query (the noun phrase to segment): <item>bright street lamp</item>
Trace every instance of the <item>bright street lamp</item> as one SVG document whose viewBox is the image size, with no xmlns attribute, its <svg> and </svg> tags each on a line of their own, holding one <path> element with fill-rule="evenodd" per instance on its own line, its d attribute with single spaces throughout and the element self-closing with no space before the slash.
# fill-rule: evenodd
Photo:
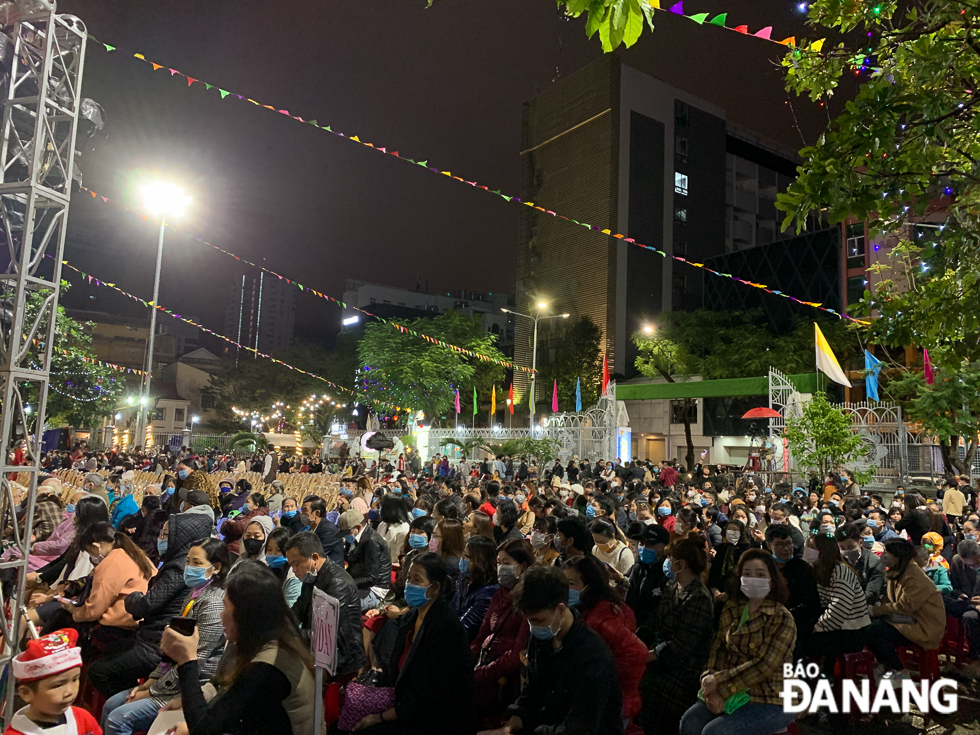
<svg viewBox="0 0 980 735">
<path fill-rule="evenodd" d="M 655 331 L 655 329 L 652 325 L 648 324 L 644 324 L 642 328 L 643 332 L 648 335 L 652 335 Z"/>
<path fill-rule="evenodd" d="M 173 184 L 162 182 L 156 182 L 145 186 L 141 190 L 146 208 L 151 212 L 160 216 L 160 227 L 157 252 L 149 338 L 147 346 L 146 362 L 146 373 L 144 377 L 143 394 L 136 436 L 143 436 L 146 430 L 144 423 L 149 417 L 143 409 L 149 402 L 150 389 L 154 356 L 154 343 L 157 311 L 159 304 L 159 289 L 166 221 L 167 216 L 180 216 L 190 201 L 190 197 L 186 196 L 181 188 Z"/>
<path fill-rule="evenodd" d="M 538 321 L 543 318 L 545 319 L 558 318 L 567 318 L 571 315 L 567 313 L 556 315 L 543 315 L 542 313 L 548 306 L 547 302 L 541 301 L 537 303 L 538 311 L 536 315 L 530 315 L 521 313 L 504 308 L 501 309 L 502 312 L 530 319 L 534 322 L 533 345 L 532 353 L 531 398 L 529 403 L 530 415 L 530 425 L 533 426 L 534 420 L 534 401 L 536 385 L 536 359 L 538 328 Z"/>
</svg>

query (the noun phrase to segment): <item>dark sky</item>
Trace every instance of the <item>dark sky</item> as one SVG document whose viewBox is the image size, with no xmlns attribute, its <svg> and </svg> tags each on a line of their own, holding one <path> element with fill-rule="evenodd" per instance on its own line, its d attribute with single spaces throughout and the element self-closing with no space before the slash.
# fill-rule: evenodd
<svg viewBox="0 0 980 735">
<path fill-rule="evenodd" d="M 228 2 L 224 0 L 62 0 L 59 11 L 78 15 L 98 40 L 143 53 L 150 60 L 299 115 L 514 194 L 519 192 L 522 102 L 601 55 L 598 39 L 586 40 L 582 20 L 561 20 L 553 0 L 440 0 L 428 11 L 423 0 Z M 456 289 L 513 291 L 516 274 L 517 206 L 248 104 L 220 97 L 134 60 L 93 47 L 87 57 L 83 91 L 105 107 L 107 137 L 81 159 L 85 184 L 105 195 L 138 205 L 138 182 L 157 173 L 181 182 L 195 201 L 179 226 L 313 287 L 340 297 L 347 277 L 413 288 L 417 272 L 433 291 Z M 777 64 L 782 47 L 659 12 L 657 29 L 621 55 L 628 64 L 727 109 L 729 119 L 795 149 L 801 146 Z M 66 256 L 70 261 L 145 298 L 150 299 L 156 228 L 81 195 L 72 203 Z M 167 242 L 160 303 L 186 314 L 200 314 L 205 324 L 222 332 L 227 279 L 235 261 L 174 235 Z M 728 24 L 772 25 L 774 38 L 806 34 L 793 2 L 687 2 L 686 12 L 728 12 Z M 327 303 L 304 295 L 298 302 L 297 338 L 321 338 L 336 330 L 341 312 Z M 65 298 L 68 306 L 113 310 L 123 303 L 80 285 Z M 827 113 L 804 101 L 793 101 L 806 139 L 811 143 Z"/>
</svg>

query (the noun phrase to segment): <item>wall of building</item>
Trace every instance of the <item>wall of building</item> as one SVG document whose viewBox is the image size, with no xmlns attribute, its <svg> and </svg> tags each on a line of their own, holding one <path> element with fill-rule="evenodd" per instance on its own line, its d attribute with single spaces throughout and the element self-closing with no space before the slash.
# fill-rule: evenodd
<svg viewBox="0 0 980 735">
<path fill-rule="evenodd" d="M 189 415 L 199 417 L 198 427 L 202 427 L 216 415 L 214 409 L 203 409 L 201 392 L 210 385 L 210 374 L 204 371 L 180 362 L 176 362 L 162 368 L 161 375 L 164 381 L 175 384 L 177 393 L 187 400 Z"/>
<path fill-rule="evenodd" d="M 92 335 L 92 349 L 98 359 L 134 369 L 145 369 L 146 350 L 150 331 L 149 326 L 139 327 L 123 324 L 97 322 L 87 329 Z M 154 340 L 154 366 L 158 367 L 173 361 L 175 354 L 174 338 L 170 335 L 157 334 Z"/>
</svg>

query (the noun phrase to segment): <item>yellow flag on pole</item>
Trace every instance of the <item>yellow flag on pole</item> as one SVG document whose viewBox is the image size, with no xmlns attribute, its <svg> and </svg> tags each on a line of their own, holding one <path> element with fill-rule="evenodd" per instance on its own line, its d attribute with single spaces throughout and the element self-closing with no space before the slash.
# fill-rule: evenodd
<svg viewBox="0 0 980 735">
<path fill-rule="evenodd" d="M 841 367 L 829 344 L 819 328 L 818 324 L 814 321 L 815 333 L 815 342 L 816 364 L 818 370 L 824 372 L 827 377 L 839 384 L 849 387 L 851 387 L 851 384 Z"/>
<path fill-rule="evenodd" d="M 494 385 L 492 389 L 491 404 L 491 420 L 495 416 L 496 410 L 495 387 Z"/>
</svg>

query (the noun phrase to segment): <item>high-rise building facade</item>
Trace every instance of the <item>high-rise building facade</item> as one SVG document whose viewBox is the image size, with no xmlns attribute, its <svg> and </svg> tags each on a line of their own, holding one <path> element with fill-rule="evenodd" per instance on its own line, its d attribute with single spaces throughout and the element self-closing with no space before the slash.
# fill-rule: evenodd
<svg viewBox="0 0 980 735">
<path fill-rule="evenodd" d="M 694 262 L 776 240 L 779 235 L 775 197 L 793 179 L 794 155 L 728 124 L 725 110 L 624 65 L 611 54 L 568 76 L 524 105 L 521 199 Z M 540 302 L 546 302 L 548 314 L 568 312 L 574 317 L 589 316 L 601 329 L 611 372 L 632 375 L 635 353 L 630 337 L 664 311 L 700 309 L 704 299 L 703 271 L 649 250 L 526 207 L 521 214 L 516 301 L 518 311 L 532 315 Z M 533 323 L 525 318 L 515 322 L 515 359 L 521 365 L 531 365 Z M 550 328 L 562 328 L 552 320 L 539 334 L 538 359 L 548 347 Z M 526 375 L 518 375 L 518 387 L 527 387 Z"/>
<path fill-rule="evenodd" d="M 261 270 L 258 274 L 244 274 L 235 276 L 230 287 L 228 304 L 226 308 L 224 333 L 239 343 L 267 354 L 275 353 L 292 346 L 295 317 L 295 287 Z M 254 354 L 227 344 L 224 350 L 224 357 L 240 357 L 250 356 Z"/>
</svg>

